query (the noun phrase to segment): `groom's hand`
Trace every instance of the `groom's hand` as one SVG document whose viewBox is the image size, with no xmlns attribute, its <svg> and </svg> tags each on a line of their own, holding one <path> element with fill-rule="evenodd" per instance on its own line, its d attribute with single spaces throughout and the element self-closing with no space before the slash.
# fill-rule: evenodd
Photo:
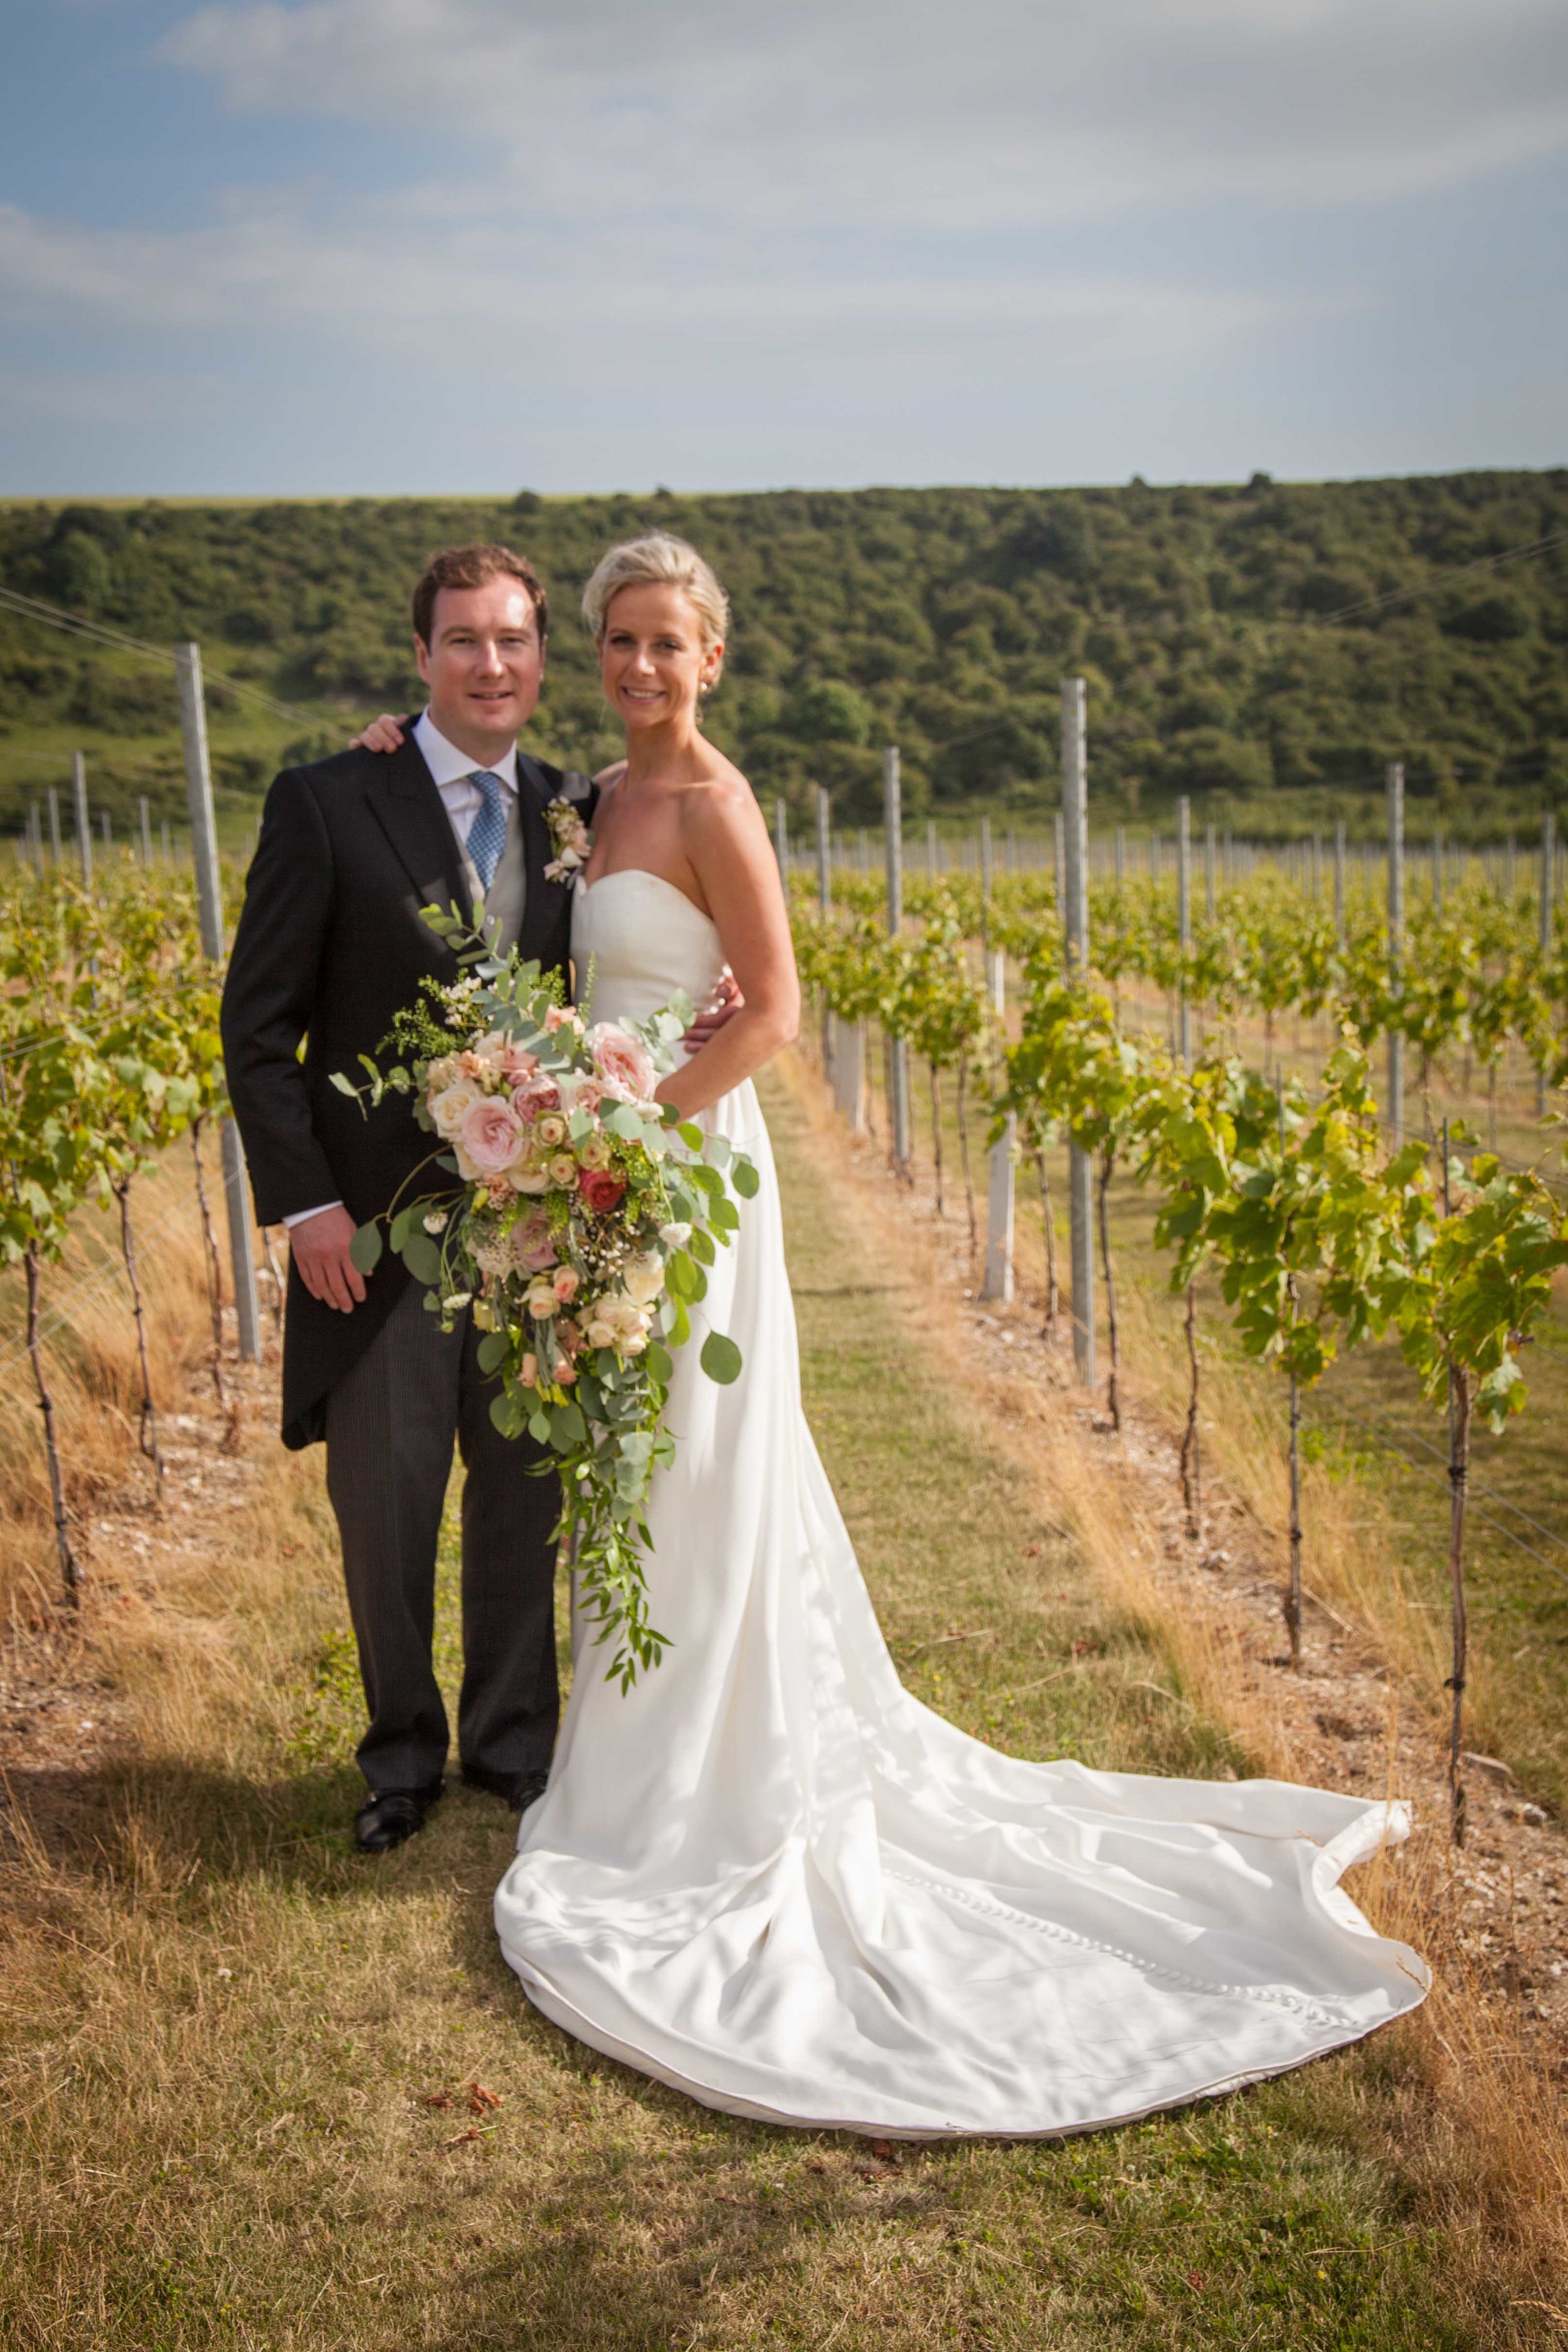
<svg viewBox="0 0 1568 2352">
<path fill-rule="evenodd" d="M 353 1218 L 342 1206 L 333 1206 L 291 1227 L 288 1237 L 291 1256 L 308 1290 L 316 1299 L 347 1314 L 366 1297 L 364 1279 L 351 1259 L 350 1249 L 356 1228 Z"/>
<path fill-rule="evenodd" d="M 696 1017 L 681 1041 L 689 1056 L 699 1052 L 745 1003 L 743 994 L 731 972 L 726 969 L 714 991 L 710 1002 Z"/>
</svg>

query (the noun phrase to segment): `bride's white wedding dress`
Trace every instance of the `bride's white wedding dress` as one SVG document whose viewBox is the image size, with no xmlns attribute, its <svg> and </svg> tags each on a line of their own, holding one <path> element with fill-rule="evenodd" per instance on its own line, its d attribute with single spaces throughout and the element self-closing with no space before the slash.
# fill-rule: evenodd
<svg viewBox="0 0 1568 2352">
<path fill-rule="evenodd" d="M 707 1117 L 754 1159 L 763 1181 L 699 1311 L 740 1343 L 745 1369 L 732 1388 L 705 1379 L 694 1342 L 678 1359 L 668 1412 L 679 1459 L 656 1483 L 651 1509 L 650 1615 L 672 1646 L 626 1697 L 603 1677 L 605 1653 L 583 1645 L 548 1791 L 526 1816 L 495 1909 L 502 1951 L 537 2007 L 584 2043 L 723 2111 L 775 2122 L 908 2136 L 1051 2134 L 1123 2120 L 1282 2070 L 1362 2036 L 1422 2000 L 1428 1976 L 1414 1951 L 1376 1936 L 1338 1884 L 1343 1871 L 1407 1829 L 1404 1809 L 1279 1783 L 1184 1781 L 1009 1759 L 953 1728 L 901 1689 L 800 1406 L 796 1338 L 771 1151 L 752 1087 L 743 1084 Z M 578 895 L 574 940 L 579 971 L 595 959 L 594 1017 L 646 1017 L 680 988 L 700 1003 L 723 961 L 715 927 L 674 887 L 641 870 L 619 870 Z"/>
</svg>

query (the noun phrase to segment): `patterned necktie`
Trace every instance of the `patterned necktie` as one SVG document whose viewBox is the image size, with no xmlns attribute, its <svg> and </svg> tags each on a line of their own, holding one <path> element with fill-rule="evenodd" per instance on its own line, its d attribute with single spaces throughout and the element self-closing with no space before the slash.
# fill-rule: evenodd
<svg viewBox="0 0 1568 2352">
<path fill-rule="evenodd" d="M 483 803 L 472 820 L 466 845 L 468 856 L 476 870 L 483 891 L 488 893 L 505 845 L 507 831 L 507 810 L 500 779 L 491 772 L 480 771 L 472 773 L 468 780 L 478 788 Z"/>
</svg>

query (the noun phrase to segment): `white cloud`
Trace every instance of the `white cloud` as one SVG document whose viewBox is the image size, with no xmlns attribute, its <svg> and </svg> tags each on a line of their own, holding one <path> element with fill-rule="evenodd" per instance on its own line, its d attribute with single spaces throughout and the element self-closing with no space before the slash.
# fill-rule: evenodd
<svg viewBox="0 0 1568 2352">
<path fill-rule="evenodd" d="M 274 203 L 238 207 L 216 226 L 174 233 L 86 227 L 39 219 L 15 206 L 0 206 L 0 298 L 15 319 L 175 332 L 254 326 L 347 338 L 357 350 L 426 351 L 444 334 L 462 367 L 571 366 L 596 350 L 607 373 L 630 352 L 675 354 L 688 367 L 707 353 L 805 361 L 816 356 L 919 357 L 937 350 L 979 367 L 999 348 L 1048 352 L 1053 366 L 1175 358 L 1278 314 L 1280 300 L 1107 274 L 930 268 L 902 276 L 863 276 L 852 263 L 807 268 L 787 257 L 761 265 L 743 238 L 694 232 L 679 256 L 655 273 L 646 268 L 636 232 L 605 226 L 562 248 L 546 230 L 522 222 L 500 226 L 447 192 L 444 204 L 366 207 L 324 229 L 302 211 Z"/>
<path fill-rule="evenodd" d="M 814 0 L 741 15 L 723 0 L 680 0 L 660 14 L 634 0 L 231 0 L 204 8 L 167 37 L 165 55 L 214 79 L 237 109 L 300 111 L 444 132 L 469 142 L 545 201 L 600 214 L 638 204 L 700 219 L 974 231 L 1099 216 L 1133 205 L 1231 196 L 1318 205 L 1441 188 L 1568 141 L 1568 17 L 1552 0 Z"/>
<path fill-rule="evenodd" d="M 607 448 L 647 451 L 647 478 L 973 473 L 969 418 L 988 404 L 1022 420 L 1026 471 L 1039 464 L 1043 416 L 1079 406 L 1095 449 L 1121 444 L 1148 471 L 1163 446 L 1172 385 L 1202 379 L 1201 436 L 1226 441 L 1234 387 L 1277 363 L 1289 377 L 1289 402 L 1314 414 L 1325 394 L 1317 345 L 1342 352 L 1394 303 L 1421 232 L 1418 214 L 1363 263 L 1342 229 L 1322 236 L 1324 215 L 1438 193 L 1568 146 L 1568 13 L 1560 0 L 215 0 L 180 24 L 160 55 L 249 117 L 346 127 L 310 141 L 309 185 L 202 192 L 181 224 L 130 226 L 135 183 L 115 226 L 0 205 L 0 303 L 37 347 L 82 352 L 59 369 L 58 416 L 132 425 L 158 408 L 156 384 L 172 354 L 205 385 L 266 376 L 281 442 L 384 411 L 381 430 L 422 449 L 433 394 L 456 386 L 458 446 L 523 415 L 574 451 L 584 476 Z M 50 412 L 50 368 L 0 388 L 32 416 Z M 1474 262 L 1456 259 L 1453 314 L 1474 315 Z M 1280 464 L 1266 417 L 1237 464 Z M 525 478 L 565 478 L 567 457 L 519 460 Z M 379 142 L 374 194 L 355 183 L 367 136 Z M 1446 306 L 1438 371 L 1463 371 Z"/>
</svg>

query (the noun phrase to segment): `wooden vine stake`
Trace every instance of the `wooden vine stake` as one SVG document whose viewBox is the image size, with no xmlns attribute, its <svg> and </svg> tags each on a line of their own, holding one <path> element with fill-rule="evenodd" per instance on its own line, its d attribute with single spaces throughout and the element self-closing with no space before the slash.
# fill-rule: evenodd
<svg viewBox="0 0 1568 2352">
<path fill-rule="evenodd" d="M 1180 1451 L 1179 1468 L 1188 1534 L 1195 1542 L 1201 1536 L 1201 1498 L 1199 1436 L 1200 1369 L 1196 1328 L 1196 1279 L 1188 1282 L 1185 1296 L 1184 1333 L 1189 1371 L 1189 1401 Z"/>
<path fill-rule="evenodd" d="M 35 1223 L 23 1251 L 26 1292 L 26 1345 L 35 1381 L 43 1424 L 57 1555 L 64 1596 L 71 1608 L 80 1607 L 81 1572 L 70 1538 L 69 1518 L 52 1399 L 43 1359 L 40 1323 L 42 1244 Z M 7 1160 L 7 1173 L 14 1201 L 21 1207 L 23 1191 L 15 1160 Z M 9 1122 L 10 1097 L 4 1066 L 0 1064 L 0 1105 Z"/>
<path fill-rule="evenodd" d="M 164 1493 L 165 1471 L 158 1437 L 156 1412 L 153 1391 L 143 1296 L 141 1286 L 131 1207 L 132 1176 L 126 1175 L 117 1180 L 112 1186 L 119 1206 L 122 1257 L 132 1292 L 142 1385 L 139 1435 L 140 1451 L 153 1465 L 157 1494 L 161 1501 Z"/>
<path fill-rule="evenodd" d="M 1059 1286 L 1053 1198 L 1045 1150 L 1037 1142 L 1033 1152 L 1041 1197 L 1047 1269 L 1045 1316 L 1042 1336 L 1048 1339 L 1055 1339 L 1059 1308 Z"/>
<path fill-rule="evenodd" d="M 40 1281 L 40 1248 L 36 1237 L 28 1242 L 25 1255 L 26 1287 L 26 1346 L 34 1374 L 44 1426 L 57 1552 L 66 1600 L 74 1608 L 80 1606 L 81 1573 L 71 1541 L 61 1462 L 58 1445 L 52 1397 L 44 1367 L 39 1325 Z"/>
<path fill-rule="evenodd" d="M 1448 1777 L 1451 1835 L 1454 1844 L 1464 1846 L 1467 1828 L 1467 1799 L 1463 1778 L 1462 1719 L 1468 1661 L 1468 1619 L 1464 1569 L 1469 1443 L 1474 1395 L 1468 1373 L 1456 1363 L 1451 1345 L 1447 1352 L 1450 1500 L 1449 1571 L 1451 1611 L 1451 1672 L 1447 1683 L 1452 1697 Z M 1446 1222 L 1451 1215 L 1449 1122 L 1444 1118 L 1441 1134 L 1443 1211 Z"/>
<path fill-rule="evenodd" d="M 211 1371 L 218 1407 L 226 1416 L 230 1410 L 223 1366 L 222 1300 L 220 1265 L 216 1238 L 207 1193 L 202 1148 L 205 1117 L 195 1119 L 190 1128 L 198 1204 L 204 1239 L 212 1336 Z"/>
<path fill-rule="evenodd" d="M 1110 1244 L 1108 1210 L 1109 1192 L 1116 1160 L 1115 1150 L 1109 1146 L 1102 1150 L 1097 1190 L 1097 1214 L 1101 1262 L 1105 1286 L 1109 1362 L 1107 1402 L 1112 1429 L 1119 1433 L 1121 1427 L 1119 1389 L 1120 1357 L 1117 1297 Z"/>
<path fill-rule="evenodd" d="M 1288 1585 L 1281 1607 L 1289 1646 L 1289 1663 L 1298 1671 L 1301 1663 L 1302 1584 L 1302 1529 L 1300 1520 L 1300 1387 L 1292 1359 L 1289 1368 L 1289 1502 Z M 1282 1150 L 1286 1140 L 1283 1070 L 1276 1070 L 1276 1083 L 1279 1139 Z M 1298 1300 L 1297 1278 L 1293 1271 L 1287 1275 L 1289 1327 L 1294 1328 Z"/>
</svg>

